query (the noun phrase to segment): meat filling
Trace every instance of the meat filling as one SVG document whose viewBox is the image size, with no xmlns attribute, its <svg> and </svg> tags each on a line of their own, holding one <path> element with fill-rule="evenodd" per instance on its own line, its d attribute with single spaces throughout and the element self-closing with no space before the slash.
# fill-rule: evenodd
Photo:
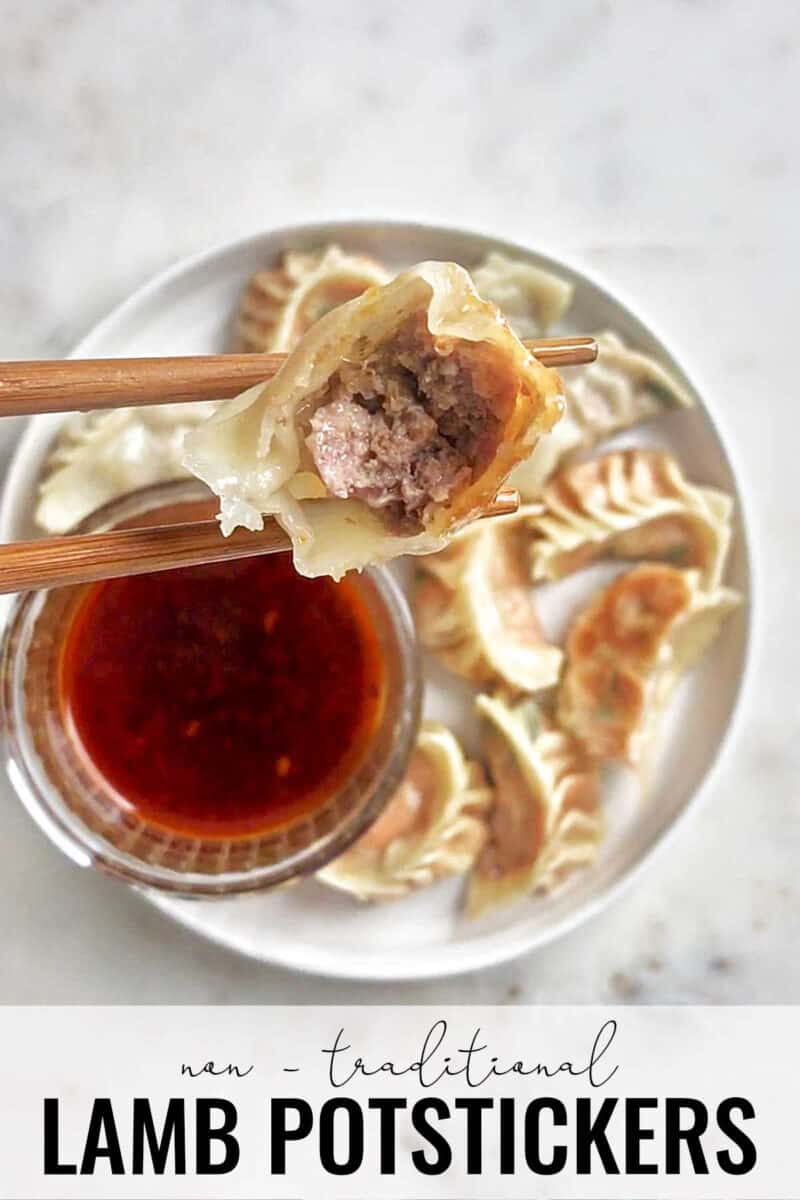
<svg viewBox="0 0 800 1200">
<path fill-rule="evenodd" d="M 434 339 L 421 317 L 407 324 L 373 356 L 361 364 L 344 362 L 314 400 L 315 406 L 306 443 L 329 493 L 342 498 L 355 497 L 382 511 L 388 524 L 401 530 L 418 529 L 433 506 L 446 505 L 455 494 L 467 487 L 493 456 L 514 396 L 514 379 L 493 346 L 458 340 Z"/>
</svg>

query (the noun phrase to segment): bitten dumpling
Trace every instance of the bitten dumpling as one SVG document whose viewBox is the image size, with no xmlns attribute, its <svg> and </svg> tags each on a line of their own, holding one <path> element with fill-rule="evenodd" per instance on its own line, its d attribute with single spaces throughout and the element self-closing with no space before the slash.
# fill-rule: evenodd
<svg viewBox="0 0 800 1200">
<path fill-rule="evenodd" d="M 574 289 L 572 285 L 558 275 L 523 260 L 510 258 L 499 252 L 491 252 L 471 274 L 479 294 L 499 307 L 520 337 L 532 337 L 546 332 L 561 319 L 571 303 Z"/>
<path fill-rule="evenodd" d="M 46 462 L 35 514 L 36 524 L 49 533 L 64 534 L 100 506 L 139 488 L 186 477 L 190 474 L 183 464 L 183 443 L 186 432 L 207 420 L 216 407 L 212 401 L 120 409 L 106 412 L 77 414 L 70 418 L 60 432 L 56 445 Z"/>
<path fill-rule="evenodd" d="M 680 674 L 696 663 L 718 633 L 722 620 L 741 602 L 737 592 L 722 586 L 706 591 L 698 570 L 681 570 L 666 564 L 642 565 L 619 577 L 593 597 L 572 625 L 566 644 L 567 663 L 558 695 L 558 720 L 580 740 L 590 755 L 599 760 L 620 760 L 635 766 L 643 764 L 664 707 Z"/>
<path fill-rule="evenodd" d="M 236 349 L 257 352 L 288 352 L 317 320 L 335 307 L 360 295 L 370 286 L 384 284 L 390 280 L 391 274 L 383 265 L 365 255 L 348 253 L 335 244 L 310 252 L 290 251 L 284 254 L 279 266 L 256 272 L 248 282 L 242 295 L 236 321 L 237 338 Z"/>
<path fill-rule="evenodd" d="M 566 413 L 550 437 L 542 440 L 529 458 L 515 469 L 509 482 L 518 488 L 524 499 L 538 498 L 543 485 L 562 461 L 578 450 L 590 448 L 602 439 L 649 419 L 670 408 L 688 408 L 694 406 L 691 395 L 670 372 L 649 355 L 630 349 L 616 333 L 607 331 L 597 335 L 598 355 L 596 361 L 585 366 L 571 369 L 566 380 Z"/>
<path fill-rule="evenodd" d="M 420 641 L 452 672 L 480 684 L 504 684 L 514 690 L 532 692 L 556 683 L 563 658 L 561 649 L 547 642 L 535 606 L 528 562 L 529 516 L 524 509 L 514 515 L 477 522 L 456 536 L 445 550 L 421 560 L 411 600 Z"/>
<path fill-rule="evenodd" d="M 530 550 L 534 580 L 558 579 L 602 556 L 642 560 L 662 560 L 681 567 L 698 567 L 705 587 L 713 588 L 720 582 L 731 538 L 732 500 L 716 488 L 694 486 L 686 480 L 677 461 L 668 453 L 633 448 L 562 466 L 543 488 L 544 513 L 536 511 L 529 521 L 534 535 Z"/>
<path fill-rule="evenodd" d="M 345 853 L 317 874 L 323 882 L 363 900 L 396 898 L 447 876 L 464 873 L 472 864 L 486 837 L 484 817 L 492 798 L 480 765 L 466 759 L 456 738 L 444 726 L 428 721 L 421 729 L 405 779 L 375 824 Z"/>
<path fill-rule="evenodd" d="M 222 530 L 227 534 L 238 525 L 260 530 L 264 514 L 274 514 L 293 542 L 296 568 L 304 575 L 341 574 L 404 553 L 419 554 L 441 549 L 450 533 L 484 510 L 512 469 L 558 419 L 563 403 L 559 374 L 541 365 L 523 346 L 493 304 L 479 298 L 466 271 L 453 263 L 424 263 L 326 314 L 303 338 L 274 379 L 223 405 L 213 418 L 186 438 L 186 465 L 220 496 Z"/>
<path fill-rule="evenodd" d="M 480 695 L 475 703 L 483 719 L 484 748 L 494 789 L 494 800 L 488 820 L 489 837 L 470 875 L 466 906 L 471 917 L 537 891 L 550 892 L 576 867 L 594 860 L 604 829 L 598 773 L 576 740 L 545 715 L 530 698 L 513 705 L 503 698 Z"/>
</svg>

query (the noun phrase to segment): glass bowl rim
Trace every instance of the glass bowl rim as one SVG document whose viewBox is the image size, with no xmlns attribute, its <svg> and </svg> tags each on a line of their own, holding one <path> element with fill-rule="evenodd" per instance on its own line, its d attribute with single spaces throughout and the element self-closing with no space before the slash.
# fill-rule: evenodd
<svg viewBox="0 0 800 1200">
<path fill-rule="evenodd" d="M 386 567 L 375 565 L 364 569 L 396 635 L 402 667 L 402 703 L 397 738 L 368 800 L 350 819 L 318 841 L 291 853 L 279 862 L 258 865 L 251 868 L 213 873 L 182 871 L 128 855 L 72 813 L 51 777 L 44 775 L 45 787 L 31 766 L 37 754 L 28 743 L 29 726 L 17 693 L 24 681 L 29 636 L 47 594 L 46 588 L 13 596 L 0 637 L 0 667 L 3 675 L 0 690 L 0 714 L 6 771 L 15 794 L 50 841 L 77 865 L 93 868 L 136 887 L 186 897 L 220 897 L 269 889 L 313 874 L 352 845 L 378 817 L 401 782 L 412 753 L 421 722 L 423 686 L 419 651 L 411 612 L 401 586 Z M 149 485 L 110 500 L 85 517 L 71 532 L 82 533 L 105 528 L 166 502 L 179 503 L 198 499 L 209 493 L 196 479 L 180 479 Z"/>
</svg>

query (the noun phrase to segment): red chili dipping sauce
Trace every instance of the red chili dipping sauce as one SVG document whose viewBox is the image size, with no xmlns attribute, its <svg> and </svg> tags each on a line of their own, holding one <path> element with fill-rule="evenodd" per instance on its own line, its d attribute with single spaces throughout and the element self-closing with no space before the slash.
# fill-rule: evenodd
<svg viewBox="0 0 800 1200">
<path fill-rule="evenodd" d="M 289 556 L 283 554 L 104 582 L 89 587 L 77 608 L 62 649 L 59 687 L 65 714 L 87 756 L 120 796 L 120 802 L 137 810 L 144 819 L 188 836 L 243 837 L 275 829 L 316 809 L 341 786 L 363 758 L 384 704 L 385 678 L 380 645 L 356 583 L 302 578 L 294 570 Z"/>
</svg>

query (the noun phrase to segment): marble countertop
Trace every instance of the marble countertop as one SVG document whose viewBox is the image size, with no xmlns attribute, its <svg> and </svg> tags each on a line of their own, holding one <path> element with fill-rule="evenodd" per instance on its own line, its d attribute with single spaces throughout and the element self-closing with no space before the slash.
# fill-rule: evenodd
<svg viewBox="0 0 800 1200">
<path fill-rule="evenodd" d="M 13 10 L 0 49 L 0 357 L 62 354 L 104 312 L 152 273 L 180 256 L 241 233 L 307 219 L 367 215 L 441 220 L 504 234 L 601 271 L 694 365 L 730 438 L 744 483 L 757 553 L 757 646 L 739 734 L 705 803 L 631 890 L 607 912 L 546 950 L 470 979 L 375 987 L 302 977 L 240 959 L 174 926 L 124 889 L 72 867 L 43 838 L 4 787 L 0 872 L 1 1002 L 636 1002 L 800 1002 L 800 793 L 800 640 L 797 635 L 798 554 L 797 401 L 786 355 L 797 335 L 799 161 L 791 151 L 800 99 L 800 19 L 791 0 L 756 6 L 746 0 L 675 0 L 657 7 L 626 0 L 572 0 L 569 5 L 408 0 L 403 6 L 302 4 L 297 0 L 204 0 L 100 4 L 91 0 L 52 0 Z M 6 463 L 13 429 L 7 425 L 1 452 Z"/>
</svg>

